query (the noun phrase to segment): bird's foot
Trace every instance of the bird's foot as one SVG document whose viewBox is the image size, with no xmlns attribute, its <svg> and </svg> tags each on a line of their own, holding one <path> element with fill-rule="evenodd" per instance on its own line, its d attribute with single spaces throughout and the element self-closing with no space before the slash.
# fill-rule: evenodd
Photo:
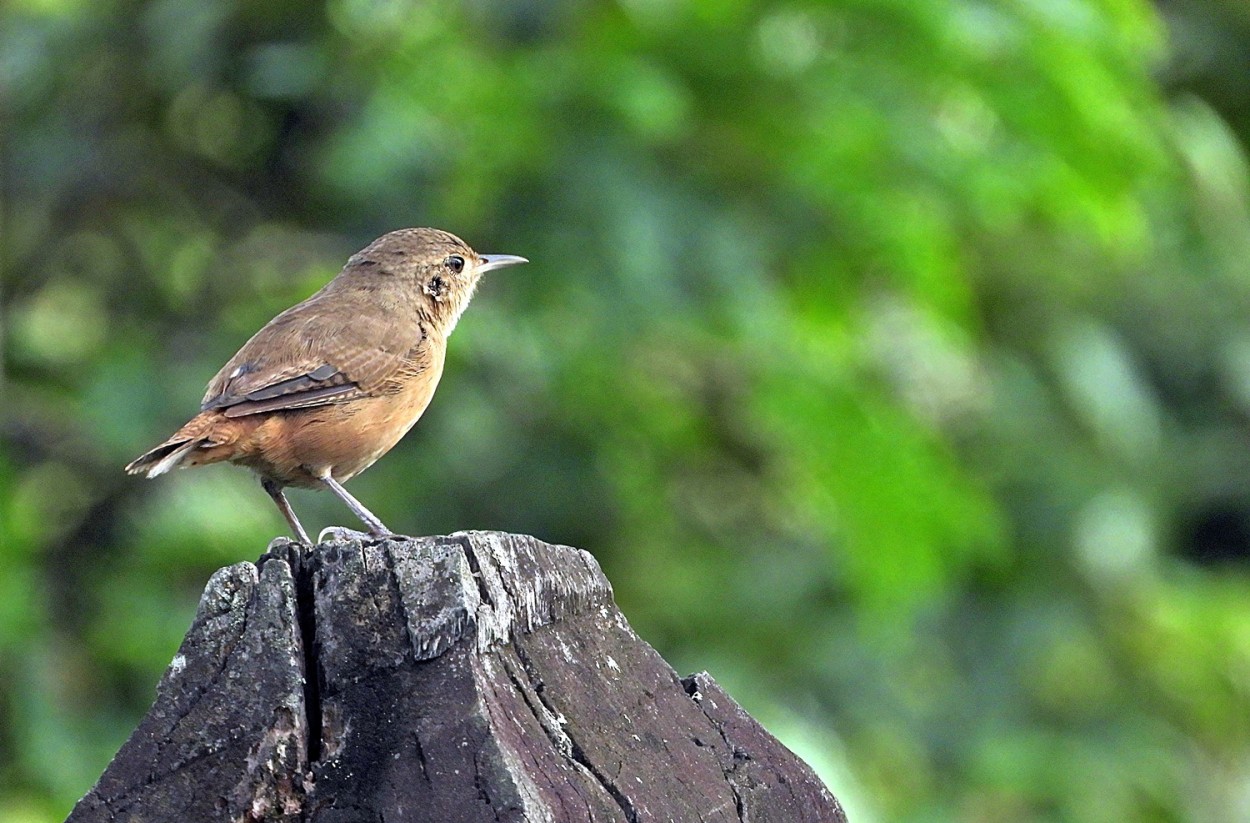
<svg viewBox="0 0 1250 823">
<path fill-rule="evenodd" d="M 338 526 L 331 526 L 323 529 L 318 536 L 318 543 L 324 542 L 328 540 L 339 542 L 351 540 L 357 540 L 363 543 L 383 539 L 390 539 L 396 537 L 392 532 L 364 532 Z"/>
<path fill-rule="evenodd" d="M 260 567 L 270 560 L 284 560 L 295 569 L 302 556 L 310 547 L 301 542 L 284 536 L 280 536 L 270 541 L 265 552 L 259 558 L 256 565 Z"/>
<path fill-rule="evenodd" d="M 374 541 L 393 538 L 396 536 L 389 531 L 379 532 L 364 532 L 336 526 L 324 528 L 318 535 L 318 543 L 324 542 L 328 539 L 335 542 L 358 541 L 360 550 L 361 561 L 366 573 L 371 572 L 366 551 L 366 545 Z"/>
</svg>

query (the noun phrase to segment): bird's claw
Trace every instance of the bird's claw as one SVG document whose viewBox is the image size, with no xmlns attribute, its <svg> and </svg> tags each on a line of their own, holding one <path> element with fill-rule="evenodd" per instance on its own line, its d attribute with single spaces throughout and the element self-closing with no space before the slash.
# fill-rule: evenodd
<svg viewBox="0 0 1250 823">
<path fill-rule="evenodd" d="M 260 567 L 270 560 L 283 560 L 294 567 L 302 554 L 310 548 L 301 542 L 284 536 L 280 536 L 270 541 L 265 552 L 259 558 L 256 565 Z"/>
<path fill-rule="evenodd" d="M 377 537 L 368 533 L 338 526 L 331 526 L 323 529 L 318 535 L 317 542 L 321 543 L 329 541 L 338 542 L 344 542 L 354 540 L 364 543 Z"/>
</svg>

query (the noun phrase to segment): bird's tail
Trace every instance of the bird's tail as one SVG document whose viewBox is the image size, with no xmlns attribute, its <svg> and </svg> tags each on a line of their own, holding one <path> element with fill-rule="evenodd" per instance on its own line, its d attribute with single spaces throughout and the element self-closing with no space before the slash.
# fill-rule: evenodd
<svg viewBox="0 0 1250 823">
<path fill-rule="evenodd" d="M 128 474 L 142 474 L 149 478 L 154 478 L 182 466 L 194 466 L 229 459 L 229 450 L 213 448 L 223 445 L 223 439 L 234 440 L 233 436 L 224 438 L 216 425 L 219 414 L 208 412 L 195 417 L 164 442 L 135 459 L 124 468 Z"/>
<path fill-rule="evenodd" d="M 130 474 L 143 474 L 149 478 L 155 478 L 179 466 L 191 451 L 199 447 L 203 441 L 194 439 L 186 440 L 172 439 L 150 450 L 127 465 L 125 470 Z"/>
</svg>

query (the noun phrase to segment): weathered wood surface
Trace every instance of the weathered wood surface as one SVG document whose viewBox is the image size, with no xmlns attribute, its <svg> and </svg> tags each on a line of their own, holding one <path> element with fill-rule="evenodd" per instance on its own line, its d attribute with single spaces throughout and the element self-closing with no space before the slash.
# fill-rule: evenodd
<svg viewBox="0 0 1250 823">
<path fill-rule="evenodd" d="M 506 821 L 726 821 L 768 822 L 845 821 L 840 805 L 805 764 L 768 734 L 704 673 L 681 680 L 651 647 L 637 637 L 615 605 L 606 579 L 589 553 L 520 536 L 469 531 L 447 537 L 322 543 L 306 555 L 281 540 L 257 564 L 241 563 L 218 571 L 210 581 L 191 629 L 161 682 L 150 712 L 68 819 L 74 823 L 101 821 L 316 821 L 320 823 Z"/>
</svg>

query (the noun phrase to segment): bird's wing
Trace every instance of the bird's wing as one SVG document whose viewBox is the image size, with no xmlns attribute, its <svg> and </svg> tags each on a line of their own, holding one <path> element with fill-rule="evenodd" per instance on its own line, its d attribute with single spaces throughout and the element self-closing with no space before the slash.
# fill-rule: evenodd
<svg viewBox="0 0 1250 823">
<path fill-rule="evenodd" d="M 420 371 L 421 349 L 429 345 L 421 323 L 401 323 L 392 317 L 378 318 L 375 313 L 354 312 L 350 303 L 340 302 L 330 311 L 315 303 L 315 297 L 281 314 L 263 328 L 225 365 L 208 386 L 201 410 L 219 409 L 231 417 L 337 403 L 386 391 L 388 383 L 403 371 Z"/>
</svg>

